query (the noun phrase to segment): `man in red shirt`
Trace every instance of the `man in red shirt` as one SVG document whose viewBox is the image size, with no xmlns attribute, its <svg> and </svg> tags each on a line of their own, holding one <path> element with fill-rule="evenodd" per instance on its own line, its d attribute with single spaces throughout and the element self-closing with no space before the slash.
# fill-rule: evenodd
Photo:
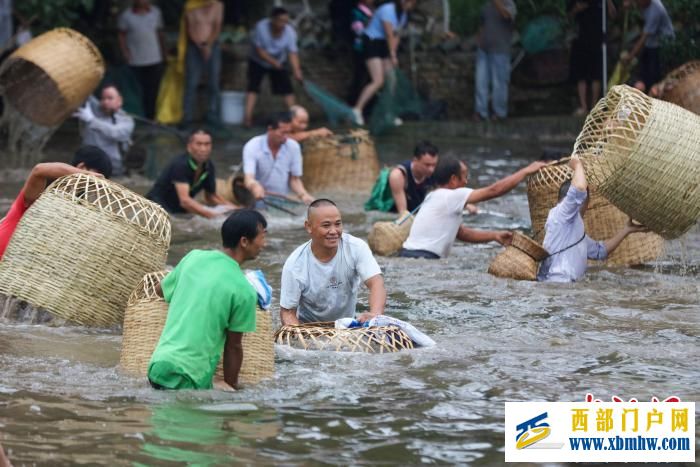
<svg viewBox="0 0 700 467">
<path fill-rule="evenodd" d="M 39 163 L 32 170 L 22 189 L 4 218 L 0 219 L 0 259 L 1 259 L 20 220 L 29 207 L 36 201 L 50 182 L 60 177 L 77 173 L 97 174 L 109 178 L 112 168 L 109 156 L 99 148 L 92 146 L 83 146 L 76 153 L 70 165 L 63 163 Z"/>
</svg>

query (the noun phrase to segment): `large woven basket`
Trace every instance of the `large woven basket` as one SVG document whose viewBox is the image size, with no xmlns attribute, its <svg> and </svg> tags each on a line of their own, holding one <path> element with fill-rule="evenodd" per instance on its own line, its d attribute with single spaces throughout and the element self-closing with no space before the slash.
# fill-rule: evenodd
<svg viewBox="0 0 700 467">
<path fill-rule="evenodd" d="M 659 90 L 659 98 L 677 105 L 695 113 L 700 115 L 700 60 L 695 60 L 687 63 L 669 73 L 657 86 Z"/>
<path fill-rule="evenodd" d="M 390 256 L 395 254 L 401 249 L 403 244 L 408 238 L 414 218 L 410 213 L 406 213 L 394 221 L 382 221 L 374 223 L 368 235 L 368 243 L 372 252 L 381 256 Z"/>
<path fill-rule="evenodd" d="M 370 191 L 380 171 L 377 153 L 373 141 L 366 130 L 351 130 L 348 134 L 329 137 L 311 139 L 303 143 L 303 181 L 306 188 L 309 192 L 330 191 L 363 192 Z"/>
<path fill-rule="evenodd" d="M 255 200 L 251 192 L 244 186 L 244 175 L 239 173 L 240 174 L 234 174 L 226 179 L 216 178 L 216 193 L 224 199 L 237 205 L 251 207 L 255 204 Z"/>
<path fill-rule="evenodd" d="M 539 262 L 546 258 L 548 254 L 538 243 L 519 232 L 513 232 L 513 242 L 494 258 L 489 266 L 488 273 L 497 277 L 521 280 L 536 280 L 539 265 Z"/>
<path fill-rule="evenodd" d="M 545 223 L 550 210 L 558 203 L 558 194 L 561 184 L 571 177 L 571 170 L 565 163 L 568 158 L 555 165 L 549 165 L 541 169 L 536 173 L 528 178 L 528 199 L 534 240 L 541 243 L 544 239 L 545 233 Z M 584 217 L 585 231 L 594 240 L 603 241 L 610 238 L 626 225 L 628 216 L 614 206 L 595 189 L 591 189 L 589 205 Z M 630 234 L 604 262 L 609 265 L 624 266 L 647 263 L 656 259 L 662 254 L 664 246 L 663 238 L 652 232 Z"/>
<path fill-rule="evenodd" d="M 166 276 L 164 271 L 146 275 L 134 290 L 130 298 L 125 317 L 120 364 L 122 371 L 137 376 L 146 376 L 151 356 L 157 345 L 167 318 L 168 304 L 155 293 L 155 286 Z M 265 378 L 273 377 L 274 371 L 274 346 L 271 314 L 257 307 L 256 316 L 256 331 L 252 333 L 245 333 L 242 340 L 244 359 L 239 374 L 239 382 L 246 384 L 256 384 Z M 215 374 L 223 378 L 223 358 L 221 358 Z"/>
<path fill-rule="evenodd" d="M 86 100 L 99 83 L 105 71 L 104 61 L 99 51 L 89 39 L 72 29 L 58 28 L 42 34 L 18 49 L 8 57 L 0 69 L 0 86 L 4 95 L 16 110 L 34 123 L 48 127 L 57 126 Z"/>
<path fill-rule="evenodd" d="M 128 300 L 124 318 L 122 343 L 120 361 L 120 367 L 123 372 L 139 376 L 146 376 L 150 359 L 158 342 L 167 317 L 168 305 L 156 292 L 156 287 L 166 275 L 166 270 L 152 273 L 146 274 L 133 291 Z"/>
<path fill-rule="evenodd" d="M 0 264 L 0 293 L 15 296 L 71 322 L 91 326 L 106 326 L 121 323 L 130 293 L 146 272 L 163 269 L 170 243 L 171 229 L 169 216 L 161 207 L 113 182 L 86 174 L 76 174 L 56 179 L 22 217 Z"/>
<path fill-rule="evenodd" d="M 344 352 L 384 353 L 396 352 L 414 348 L 413 343 L 406 333 L 396 326 L 389 326 L 366 328 L 334 329 L 334 322 L 317 322 L 297 325 L 289 325 L 281 327 L 275 334 L 275 343 L 303 350 L 318 350 Z"/>
<path fill-rule="evenodd" d="M 574 146 L 574 156 L 580 157 L 584 165 L 589 184 L 619 209 L 667 239 L 677 238 L 689 230 L 700 216 L 700 120 L 700 116 L 670 103 L 651 98 L 628 86 L 614 86 L 604 98 L 599 101 L 588 116 Z"/>
</svg>

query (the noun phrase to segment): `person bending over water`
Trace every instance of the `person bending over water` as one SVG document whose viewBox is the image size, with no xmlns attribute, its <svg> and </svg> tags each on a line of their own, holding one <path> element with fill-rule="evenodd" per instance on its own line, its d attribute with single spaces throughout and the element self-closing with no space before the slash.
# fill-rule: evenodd
<svg viewBox="0 0 700 467">
<path fill-rule="evenodd" d="M 146 197 L 159 204 L 170 213 L 192 213 L 208 218 L 212 218 L 221 214 L 222 210 L 233 210 L 239 207 L 216 194 L 216 180 L 214 163 L 210 160 L 212 148 L 212 139 L 210 134 L 202 129 L 197 129 L 190 134 L 187 145 L 187 153 L 174 158 L 162 172 Z M 205 193 L 205 200 L 209 205 L 217 206 L 217 209 L 211 209 L 193 198 L 203 189 Z"/>
<path fill-rule="evenodd" d="M 325 127 L 323 127 L 313 130 L 307 130 L 309 123 L 309 115 L 305 108 L 298 105 L 290 106 L 291 120 L 291 131 L 288 137 L 300 143 L 307 139 L 317 137 L 325 137 L 333 135 L 332 131 Z"/>
<path fill-rule="evenodd" d="M 106 178 L 111 177 L 112 169 L 110 158 L 101 148 L 93 146 L 83 146 L 76 152 L 70 165 L 62 163 L 39 163 L 33 169 L 5 217 L 0 220 L 0 260 L 4 253 L 19 222 L 27 210 L 40 196 L 50 182 L 60 177 L 77 173 L 98 174 Z"/>
<path fill-rule="evenodd" d="M 230 390 L 237 388 L 239 373 L 243 359 L 242 334 L 256 331 L 256 312 L 257 294 L 239 267 L 243 262 L 257 257 L 266 244 L 266 220 L 259 212 L 244 208 L 231 214 L 221 228 L 223 251 L 194 250 L 186 255 L 172 272 L 166 276 L 155 290 L 169 305 L 167 319 L 159 341 L 149 363 L 148 378 L 154 389 L 211 389 L 213 385 L 218 389 Z M 223 350 L 224 381 L 211 382 Z"/>
<path fill-rule="evenodd" d="M 478 189 L 466 188 L 468 177 L 468 168 L 466 164 L 454 158 L 443 158 L 439 162 L 433 174 L 437 189 L 428 194 L 416 216 L 407 239 L 404 243 L 399 255 L 405 257 L 435 259 L 448 257 L 455 238 L 464 242 L 475 243 L 483 243 L 495 241 L 507 246 L 512 239 L 512 233 L 505 231 L 481 231 L 468 228 L 462 224 L 463 211 L 469 203 L 477 203 L 501 196 L 510 191 L 528 175 L 535 172 L 546 164 L 542 162 L 534 162 L 515 173 L 498 181 L 490 186 Z"/>
<path fill-rule="evenodd" d="M 558 205 L 549 211 L 545 227 L 545 235 L 543 246 L 551 255 L 542 262 L 538 275 L 538 280 L 548 282 L 572 282 L 583 278 L 587 268 L 587 259 L 601 260 L 607 258 L 630 233 L 649 231 L 645 226 L 633 224 L 631 220 L 610 239 L 603 241 L 595 241 L 586 235 L 583 219 L 589 203 L 588 187 L 583 166 L 579 159 L 572 158 L 569 163 L 574 172 L 572 179 L 565 182 L 560 187 Z"/>
<path fill-rule="evenodd" d="M 359 322 L 364 322 L 384 313 L 386 294 L 382 272 L 366 243 L 360 239 L 343 232 L 343 226 L 340 211 L 332 200 L 318 199 L 309 205 L 305 228 L 311 239 L 297 248 L 286 260 L 282 272 L 280 306 L 280 315 L 283 326 L 310 322 L 329 321 L 355 316 L 358 289 L 361 281 L 369 288 L 369 311 L 361 314 L 357 318 Z"/>
</svg>

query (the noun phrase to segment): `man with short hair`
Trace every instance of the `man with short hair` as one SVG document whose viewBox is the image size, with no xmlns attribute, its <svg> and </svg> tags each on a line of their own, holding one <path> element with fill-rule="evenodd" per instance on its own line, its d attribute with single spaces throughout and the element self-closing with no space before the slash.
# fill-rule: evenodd
<svg viewBox="0 0 700 467">
<path fill-rule="evenodd" d="M 142 92 L 142 103 L 145 117 L 153 120 L 155 113 L 155 106 L 163 70 L 164 50 L 163 19 L 160 9 L 148 0 L 132 0 L 132 7 L 125 9 L 118 17 L 119 43 L 122 54 L 129 66 L 136 76 L 140 84 Z"/>
<path fill-rule="evenodd" d="M 211 209 L 194 199 L 200 191 L 204 190 L 206 203 L 211 206 L 223 206 L 223 208 L 237 209 L 238 207 L 216 194 L 216 181 L 214 164 L 210 159 L 212 148 L 212 139 L 210 134 L 202 129 L 197 129 L 190 134 L 187 146 L 187 153 L 174 158 L 167 167 L 163 170 L 148 194 L 147 198 L 159 204 L 170 213 L 190 213 L 202 216 L 206 218 L 212 218 L 221 214 L 220 210 Z"/>
<path fill-rule="evenodd" d="M 297 248 L 286 260 L 282 272 L 280 306 L 280 316 L 283 325 L 322 321 L 331 321 L 355 316 L 358 290 L 361 281 L 369 290 L 369 311 L 361 314 L 356 318 L 360 322 L 364 322 L 384 313 L 386 294 L 382 273 L 367 244 L 360 239 L 343 232 L 343 226 L 340 212 L 333 201 L 326 199 L 317 199 L 309 205 L 305 228 L 311 239 Z"/>
<path fill-rule="evenodd" d="M 169 304 L 167 319 L 157 345 L 151 357 L 148 370 L 148 378 L 154 389 L 210 389 L 217 365 L 223 353 L 224 382 L 214 382 L 217 389 L 231 390 L 238 388 L 238 377 L 243 359 L 242 333 L 255 332 L 257 294 L 239 267 L 243 262 L 257 257 L 265 246 L 267 223 L 263 216 L 255 210 L 243 209 L 231 214 L 221 228 L 223 251 L 213 250 L 192 250 L 179 263 L 162 281 L 156 290 Z"/>
<path fill-rule="evenodd" d="M 109 156 L 100 148 L 93 146 L 82 146 L 75 154 L 70 165 L 63 163 L 40 163 L 33 168 L 23 187 L 4 218 L 0 219 L 0 259 L 1 259 L 21 218 L 29 208 L 41 195 L 49 183 L 60 177 L 77 173 L 97 174 L 107 178 L 111 177 L 112 168 Z"/>
<path fill-rule="evenodd" d="M 472 229 L 462 225 L 463 211 L 468 203 L 477 203 L 501 196 L 512 190 L 528 175 L 534 173 L 546 164 L 540 161 L 532 163 L 519 171 L 484 188 L 474 189 L 466 188 L 468 177 L 468 168 L 466 164 L 454 158 L 448 157 L 440 160 L 433 174 L 437 188 L 426 197 L 412 224 L 408 239 L 404 243 L 399 256 L 406 257 L 433 259 L 446 258 L 449 254 L 455 238 L 467 243 L 483 243 L 495 241 L 503 245 L 509 244 L 512 239 L 512 233 L 507 231 L 481 231 Z"/>
<path fill-rule="evenodd" d="M 621 61 L 627 64 L 641 52 L 639 59 L 640 80 L 634 85 L 645 93 L 662 78 L 659 50 L 662 41 L 667 38 L 674 38 L 675 34 L 672 22 L 661 0 L 636 0 L 637 7 L 641 10 L 644 21 L 644 25 L 642 33 L 629 53 L 622 53 Z M 625 0 L 625 6 L 629 5 L 629 1 Z"/>
<path fill-rule="evenodd" d="M 587 270 L 587 259 L 602 260 L 612 253 L 630 233 L 649 231 L 645 226 L 633 224 L 631 220 L 610 239 L 603 241 L 595 241 L 586 235 L 583 219 L 588 206 L 589 199 L 587 182 L 583 166 L 579 159 L 573 158 L 568 162 L 573 171 L 572 179 L 565 182 L 560 187 L 558 205 L 549 211 L 545 227 L 544 247 L 550 254 L 542 263 L 538 275 L 538 280 L 548 282 L 573 282 L 582 278 Z"/>
<path fill-rule="evenodd" d="M 281 7 L 275 7 L 272 11 L 270 17 L 260 20 L 256 25 L 251 37 L 251 46 L 248 59 L 247 86 L 244 123 L 248 127 L 252 126 L 254 109 L 260 90 L 260 86 L 265 75 L 269 75 L 271 84 L 272 93 L 276 95 L 283 95 L 287 107 L 291 107 L 295 102 L 292 85 L 287 67 L 287 60 L 290 64 L 296 80 L 304 81 L 298 54 L 296 30 L 289 24 L 290 17 L 287 10 Z"/>
<path fill-rule="evenodd" d="M 302 158 L 300 145 L 289 137 L 291 126 L 291 116 L 289 112 L 282 112 L 271 117 L 268 122 L 267 133 L 253 138 L 246 143 L 243 149 L 243 169 L 245 177 L 245 186 L 257 200 L 261 200 L 266 196 L 266 192 L 286 196 L 290 191 L 296 194 L 304 203 L 308 204 L 314 199 L 306 190 L 301 179 L 302 173 Z"/>
<path fill-rule="evenodd" d="M 206 118 L 208 123 L 216 125 L 220 124 L 220 89 L 219 82 L 221 70 L 221 50 L 219 38 L 221 32 L 224 13 L 224 6 L 221 1 L 209 0 L 192 2 L 191 0 L 186 3 L 184 13 L 187 38 L 185 57 L 185 81 L 183 107 L 183 115 L 181 126 L 186 127 L 192 123 L 194 117 L 197 89 L 203 71 L 207 73 L 208 107 Z"/>
<path fill-rule="evenodd" d="M 124 175 L 124 168 L 121 154 L 126 152 L 131 142 L 131 138 L 134 128 L 134 119 L 122 110 L 123 100 L 118 88 L 112 84 L 107 84 L 102 88 L 99 101 L 91 95 L 86 103 L 75 112 L 74 116 L 81 121 L 80 129 L 83 145 L 91 145 L 99 147 L 110 157 L 113 175 L 117 176 Z"/>
<path fill-rule="evenodd" d="M 394 205 L 391 211 L 401 213 L 405 211 L 413 212 L 424 200 L 428 192 L 434 185 L 432 175 L 438 162 L 438 148 L 428 141 L 421 141 L 415 146 L 412 160 L 406 161 L 393 168 L 389 175 L 389 183 L 394 201 Z"/>
<path fill-rule="evenodd" d="M 290 108 L 291 118 L 291 131 L 289 135 L 290 138 L 300 143 L 310 138 L 325 137 L 333 135 L 332 131 L 325 127 L 312 130 L 307 130 L 309 123 L 309 115 L 305 108 L 299 105 L 294 105 Z"/>
</svg>

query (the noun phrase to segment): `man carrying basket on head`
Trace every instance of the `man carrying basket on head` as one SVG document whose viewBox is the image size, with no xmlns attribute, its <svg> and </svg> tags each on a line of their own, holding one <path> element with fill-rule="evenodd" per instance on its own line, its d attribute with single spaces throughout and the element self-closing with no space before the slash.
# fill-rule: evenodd
<svg viewBox="0 0 700 467">
<path fill-rule="evenodd" d="M 384 313 L 386 294 L 382 273 L 367 244 L 362 240 L 343 232 L 341 214 L 333 201 L 326 199 L 317 199 L 309 205 L 305 227 L 311 239 L 299 247 L 288 257 L 283 268 L 281 284 L 280 309 L 280 317 L 283 325 L 292 325 L 301 323 L 334 321 L 341 318 L 352 318 L 355 314 L 358 289 L 361 281 L 369 288 L 369 311 L 361 314 L 356 318 L 360 322 L 364 322 Z"/>
<path fill-rule="evenodd" d="M 573 282 L 582 278 L 587 270 L 587 259 L 603 260 L 611 254 L 629 234 L 636 232 L 647 232 L 647 228 L 641 225 L 633 224 L 631 220 L 610 239 L 598 242 L 585 235 L 583 216 L 587 210 L 589 198 L 587 183 L 583 166 L 579 158 L 572 158 L 569 163 L 574 172 L 572 178 L 561 185 L 559 192 L 559 201 L 556 207 L 550 210 L 545 226 L 545 234 L 543 246 L 551 254 L 542 262 L 538 275 L 538 280 L 548 282 Z"/>
</svg>

